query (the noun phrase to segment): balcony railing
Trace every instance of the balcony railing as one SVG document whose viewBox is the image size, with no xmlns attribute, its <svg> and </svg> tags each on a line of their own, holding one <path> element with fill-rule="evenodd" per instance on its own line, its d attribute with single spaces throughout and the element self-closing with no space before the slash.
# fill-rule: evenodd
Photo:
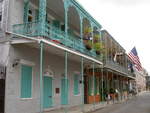
<svg viewBox="0 0 150 113">
<path fill-rule="evenodd" d="M 102 55 L 97 55 L 94 50 L 92 50 L 90 51 L 86 49 L 81 39 L 78 37 L 73 36 L 68 34 L 67 36 L 64 31 L 62 31 L 58 28 L 48 23 L 45 23 L 44 33 L 44 37 L 59 44 L 64 45 L 64 46 L 77 51 L 87 55 L 93 57 L 98 60 L 102 61 Z M 19 24 L 13 25 L 13 32 L 15 32 L 15 33 L 27 36 L 34 37 L 40 36 L 39 31 L 39 25 L 41 25 L 37 22 L 33 22 L 31 23 Z"/>
<path fill-rule="evenodd" d="M 123 72 L 130 76 L 134 76 L 133 72 L 132 74 L 131 71 L 128 70 L 128 68 L 122 66 L 116 62 L 115 62 L 111 60 L 107 60 L 106 59 L 105 66 L 115 70 L 117 70 L 121 72 Z"/>
</svg>

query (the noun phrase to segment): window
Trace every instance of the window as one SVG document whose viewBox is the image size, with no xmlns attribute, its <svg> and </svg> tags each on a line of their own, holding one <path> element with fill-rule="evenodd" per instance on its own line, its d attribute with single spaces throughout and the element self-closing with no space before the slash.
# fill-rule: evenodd
<svg viewBox="0 0 150 113">
<path fill-rule="evenodd" d="M 33 20 L 32 10 L 30 8 L 28 11 L 28 22 L 32 22 Z"/>
<path fill-rule="evenodd" d="M 79 88 L 79 78 L 80 76 L 76 74 L 74 74 L 74 95 L 78 95 L 80 93 Z"/>
<path fill-rule="evenodd" d="M 25 65 L 21 65 L 21 98 L 31 98 L 32 84 L 32 67 L 30 66 Z"/>
<path fill-rule="evenodd" d="M 90 75 L 88 78 L 88 95 L 92 96 L 95 95 L 99 95 L 99 91 L 100 92 L 99 90 L 100 86 L 99 88 L 100 84 L 100 82 L 99 84 L 100 80 L 99 77 L 93 77 L 93 75 Z"/>
</svg>

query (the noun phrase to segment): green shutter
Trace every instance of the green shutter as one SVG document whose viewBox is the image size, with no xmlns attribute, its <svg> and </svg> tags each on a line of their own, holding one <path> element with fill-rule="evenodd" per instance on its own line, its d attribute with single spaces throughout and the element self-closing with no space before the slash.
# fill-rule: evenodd
<svg viewBox="0 0 150 113">
<path fill-rule="evenodd" d="M 74 78 L 74 95 L 78 95 L 79 93 L 79 75 L 76 75 L 75 73 Z"/>
<path fill-rule="evenodd" d="M 31 98 L 32 84 L 32 67 L 24 65 L 22 65 L 21 68 L 21 98 Z"/>
<path fill-rule="evenodd" d="M 93 85 L 94 79 L 93 81 L 93 76 L 89 76 L 91 77 L 87 77 L 89 78 L 89 80 L 88 84 L 89 82 L 88 87 L 89 85 L 88 90 L 88 94 L 92 96 L 94 92 L 93 91 Z"/>
</svg>

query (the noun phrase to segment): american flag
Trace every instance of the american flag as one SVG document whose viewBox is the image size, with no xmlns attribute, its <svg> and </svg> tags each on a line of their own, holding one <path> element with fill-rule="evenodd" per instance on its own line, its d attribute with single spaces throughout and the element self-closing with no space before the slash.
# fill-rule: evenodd
<svg viewBox="0 0 150 113">
<path fill-rule="evenodd" d="M 138 71 L 142 71 L 142 68 L 139 57 L 138 58 L 138 54 L 136 48 L 134 47 L 130 52 L 128 55 L 131 60 L 135 65 L 135 66 Z"/>
</svg>

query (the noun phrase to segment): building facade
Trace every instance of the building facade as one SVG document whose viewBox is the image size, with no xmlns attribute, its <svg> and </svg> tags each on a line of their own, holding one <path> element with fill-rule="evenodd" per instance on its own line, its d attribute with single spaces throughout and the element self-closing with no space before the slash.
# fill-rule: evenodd
<svg viewBox="0 0 150 113">
<path fill-rule="evenodd" d="M 140 72 L 138 70 L 134 69 L 135 71 L 136 79 L 136 83 L 137 91 L 140 92 L 147 90 L 146 89 L 146 81 L 147 71 L 146 73 L 145 69 L 141 69 L 143 70 Z"/>
<path fill-rule="evenodd" d="M 102 101 L 106 101 L 107 95 L 110 94 L 113 99 L 117 98 L 122 99 L 126 98 L 129 91 L 129 83 L 135 79 L 132 69 L 129 66 L 131 63 L 128 58 L 124 49 L 106 30 L 101 30 L 102 26 L 79 4 L 74 0 L 2 0 L 0 9 L 1 19 L 0 52 L 1 55 L 0 60 L 0 69 L 1 73 L 0 80 L 4 82 L 0 84 L 2 93 L 3 91 L 3 96 L 1 96 L 2 103 L 1 108 L 3 113 L 35 113 L 57 109 L 64 107 L 68 107 L 101 102 Z M 119 93 L 116 96 L 114 93 L 117 89 Z"/>
</svg>

